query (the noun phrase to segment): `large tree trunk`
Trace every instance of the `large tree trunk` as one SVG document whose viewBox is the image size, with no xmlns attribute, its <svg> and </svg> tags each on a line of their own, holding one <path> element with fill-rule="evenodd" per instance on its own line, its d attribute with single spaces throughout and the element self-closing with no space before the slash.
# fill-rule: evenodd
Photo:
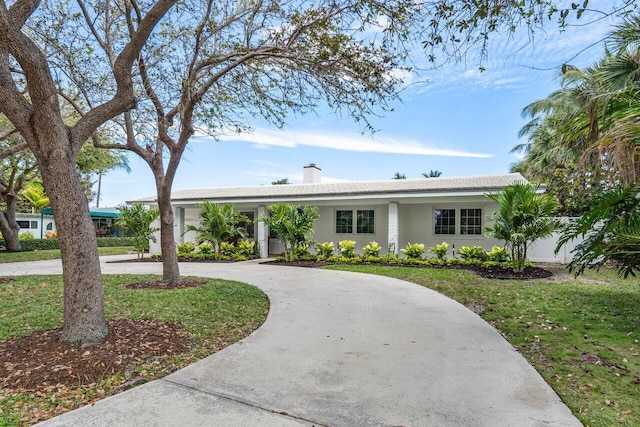
<svg viewBox="0 0 640 427">
<path fill-rule="evenodd" d="M 18 237 L 20 228 L 15 218 L 17 198 L 15 194 L 15 190 L 7 188 L 3 198 L 7 207 L 6 211 L 0 213 L 0 231 L 5 241 L 5 247 L 8 252 L 18 252 L 22 251 L 21 245 Z"/>
<path fill-rule="evenodd" d="M 157 178 L 157 186 L 158 204 L 160 211 L 160 225 L 161 247 L 163 267 L 163 281 L 167 283 L 180 283 L 180 274 L 176 249 L 174 226 L 174 216 L 171 204 L 171 185 L 161 185 L 162 179 Z"/>
<path fill-rule="evenodd" d="M 16 198 L 12 191 L 12 194 L 5 194 L 5 202 L 7 206 L 6 211 L 0 213 L 0 232 L 4 238 L 6 250 L 9 252 L 19 252 L 22 250 L 20 242 L 18 237 L 20 228 L 15 218 L 16 208 Z"/>
<path fill-rule="evenodd" d="M 64 285 L 64 320 L 61 340 L 75 346 L 85 346 L 102 342 L 107 338 L 108 330 L 103 309 L 103 296 L 101 272 L 94 225 L 90 216 L 87 201 L 76 170 L 75 157 L 71 152 L 68 141 L 61 142 L 57 147 L 66 147 L 53 150 L 48 156 L 44 153 L 36 153 L 44 183 L 46 192 L 49 197 L 58 233 L 62 262 Z"/>
</svg>

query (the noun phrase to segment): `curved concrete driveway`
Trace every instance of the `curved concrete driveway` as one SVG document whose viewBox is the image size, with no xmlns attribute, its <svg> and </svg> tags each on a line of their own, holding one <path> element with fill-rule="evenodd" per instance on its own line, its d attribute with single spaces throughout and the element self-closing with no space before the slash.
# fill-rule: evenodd
<svg viewBox="0 0 640 427">
<path fill-rule="evenodd" d="M 276 426 L 299 425 L 336 426 L 575 426 L 581 425 L 535 370 L 490 325 L 458 303 L 426 288 L 391 278 L 324 270 L 271 266 L 248 262 L 233 264 L 181 264 L 182 274 L 238 280 L 259 286 L 269 297 L 271 304 L 268 319 L 258 331 L 240 342 L 169 376 L 48 421 L 46 425 L 100 425 Z M 60 272 L 58 260 L 0 266 L 0 275 L 53 273 Z M 161 273 L 159 263 L 103 263 L 103 273 Z"/>
</svg>

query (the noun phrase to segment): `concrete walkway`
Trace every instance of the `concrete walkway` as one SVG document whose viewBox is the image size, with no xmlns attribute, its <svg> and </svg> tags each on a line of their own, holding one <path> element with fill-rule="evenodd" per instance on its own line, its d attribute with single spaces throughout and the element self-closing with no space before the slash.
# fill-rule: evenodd
<svg viewBox="0 0 640 427">
<path fill-rule="evenodd" d="M 240 342 L 171 375 L 43 423 L 48 426 L 455 426 L 577 426 L 581 425 L 536 371 L 490 325 L 458 303 L 426 288 L 402 281 L 383 277 L 334 271 L 262 265 L 248 262 L 232 264 L 181 264 L 182 274 L 237 280 L 256 285 L 268 295 L 271 303 L 268 319 L 258 331 Z M 28 263 L 0 264 L 0 275 L 57 273 L 61 272 L 59 260 Z M 161 265 L 146 263 L 106 263 L 104 258 L 103 273 L 161 273 Z"/>
</svg>

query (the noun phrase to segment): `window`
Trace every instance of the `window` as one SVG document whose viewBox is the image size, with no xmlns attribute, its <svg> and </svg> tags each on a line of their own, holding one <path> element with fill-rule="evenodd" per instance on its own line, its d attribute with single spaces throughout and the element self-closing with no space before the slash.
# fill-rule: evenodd
<svg viewBox="0 0 640 427">
<path fill-rule="evenodd" d="M 482 209 L 460 209 L 460 235 L 478 235 L 482 234 Z"/>
<path fill-rule="evenodd" d="M 434 209 L 434 222 L 435 226 L 434 233 L 438 235 L 450 235 L 455 234 L 455 209 Z"/>
<path fill-rule="evenodd" d="M 246 234 L 248 239 L 253 239 L 254 237 L 254 212 L 240 212 L 244 215 L 250 220 L 246 221 L 241 221 L 238 225 L 243 228 L 245 228 L 247 234 Z"/>
<path fill-rule="evenodd" d="M 29 228 L 34 229 L 38 229 L 38 222 L 36 221 L 31 221 L 31 227 Z"/>
<path fill-rule="evenodd" d="M 336 210 L 336 234 L 348 234 L 353 233 L 353 211 L 349 210 Z"/>
<path fill-rule="evenodd" d="M 53 230 L 53 223 L 48 223 L 46 226 L 46 230 L 51 231 Z"/>
<path fill-rule="evenodd" d="M 359 234 L 374 234 L 374 210 L 357 210 L 357 219 L 356 232 Z"/>
<path fill-rule="evenodd" d="M 21 229 L 29 229 L 30 227 L 30 222 L 28 221 L 24 221 L 18 220 L 17 223 Z"/>
</svg>

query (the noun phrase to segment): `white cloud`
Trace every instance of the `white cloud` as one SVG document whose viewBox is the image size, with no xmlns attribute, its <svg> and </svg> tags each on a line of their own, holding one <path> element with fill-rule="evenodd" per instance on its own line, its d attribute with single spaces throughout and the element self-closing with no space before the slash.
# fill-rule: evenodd
<svg viewBox="0 0 640 427">
<path fill-rule="evenodd" d="M 273 146 L 293 148 L 300 146 L 310 146 L 345 151 L 435 156 L 479 158 L 492 158 L 493 154 L 481 153 L 476 153 L 460 150 L 445 148 L 441 148 L 423 144 L 417 141 L 406 139 L 384 137 L 378 138 L 359 135 L 352 135 L 332 133 L 316 133 L 292 130 L 288 131 L 264 129 L 259 128 L 250 133 L 223 136 L 221 140 L 246 142 L 263 146 Z"/>
</svg>

